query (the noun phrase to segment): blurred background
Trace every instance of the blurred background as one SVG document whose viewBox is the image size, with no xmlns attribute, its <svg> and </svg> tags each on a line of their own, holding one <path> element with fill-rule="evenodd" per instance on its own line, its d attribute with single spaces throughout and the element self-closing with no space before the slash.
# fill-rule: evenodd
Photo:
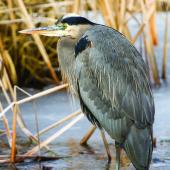
<svg viewBox="0 0 170 170">
<path fill-rule="evenodd" d="M 0 3 L 0 90 L 0 111 L 2 112 L 15 98 L 13 87 L 16 85 L 21 87 L 32 95 L 46 89 L 53 87 L 62 83 L 62 79 L 60 71 L 56 49 L 58 39 L 56 37 L 30 36 L 19 34 L 18 31 L 29 28 L 51 25 L 55 23 L 57 19 L 68 13 L 76 13 L 88 18 L 94 22 L 106 25 L 112 27 L 125 35 L 130 42 L 135 45 L 150 69 L 150 77 L 152 84 L 155 98 L 156 112 L 154 130 L 154 134 L 157 146 L 154 150 L 153 163 L 150 169 L 170 169 L 170 87 L 169 83 L 170 75 L 170 45 L 169 20 L 170 0 L 14 0 L 1 0 Z M 105 169 L 114 167 L 114 163 L 109 167 L 104 163 L 105 159 L 103 145 L 98 133 L 95 134 L 91 141 L 92 148 L 81 148 L 78 144 L 90 125 L 87 121 L 83 119 L 80 124 L 76 125 L 71 132 L 53 143 L 52 147 L 59 155 L 63 154 L 76 157 L 72 158 L 68 158 L 52 163 L 45 163 L 49 166 L 55 167 L 57 169 L 63 168 L 67 169 L 71 168 L 76 169 L 88 169 L 95 163 L 95 169 Z M 79 108 L 78 101 L 70 102 L 70 96 L 64 91 L 52 94 L 37 100 L 35 111 L 31 103 L 25 104 L 20 108 L 22 113 L 23 119 L 26 123 L 25 125 L 33 133 L 37 133 L 35 117 L 35 112 L 42 113 L 38 118 L 40 130 Z M 2 155 L 10 153 L 9 140 L 7 143 L 6 134 L 9 139 L 12 129 L 12 111 L 9 111 L 5 118 L 0 119 L 0 145 L 1 143 L 0 154 Z M 32 146 L 31 144 L 25 145 L 21 145 L 27 141 L 21 134 L 23 134 L 18 130 L 18 140 L 19 149 L 22 153 Z M 32 170 L 37 168 L 37 163 L 29 164 Z M 124 161 L 125 170 L 128 167 L 129 161 Z M 19 166 L 21 170 L 29 165 L 24 164 Z M 20 93 L 18 95 L 19 99 L 23 98 L 26 96 Z M 41 140 L 48 138 L 53 131 L 50 134 L 43 136 Z M 73 137 L 73 133 L 80 135 Z M 80 161 L 79 165 L 76 160 Z M 113 143 L 109 140 L 111 145 Z"/>
</svg>

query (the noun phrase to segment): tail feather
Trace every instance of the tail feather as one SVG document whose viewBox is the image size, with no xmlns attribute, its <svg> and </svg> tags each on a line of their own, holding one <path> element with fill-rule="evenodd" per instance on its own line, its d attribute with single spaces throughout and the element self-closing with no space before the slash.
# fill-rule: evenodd
<svg viewBox="0 0 170 170">
<path fill-rule="evenodd" d="M 125 139 L 124 148 L 125 150 L 127 155 L 137 170 L 148 170 L 151 161 L 153 148 L 152 136 L 152 132 L 151 128 L 139 129 L 134 126 L 136 125 L 133 125 L 130 130 L 130 132 L 128 135 L 126 141 Z"/>
</svg>

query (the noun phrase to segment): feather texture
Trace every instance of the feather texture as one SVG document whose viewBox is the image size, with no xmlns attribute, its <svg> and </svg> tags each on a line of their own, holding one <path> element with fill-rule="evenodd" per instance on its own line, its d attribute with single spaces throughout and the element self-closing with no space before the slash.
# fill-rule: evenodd
<svg viewBox="0 0 170 170">
<path fill-rule="evenodd" d="M 88 43 L 87 45 L 83 44 L 86 48 L 77 55 L 76 60 L 76 75 L 79 88 L 78 93 L 81 99 L 81 105 L 86 107 L 88 110 L 87 116 L 92 123 L 93 123 L 97 120 L 96 124 L 98 124 L 106 130 L 111 137 L 124 146 L 125 151 L 137 169 L 148 169 L 152 151 L 152 125 L 154 121 L 154 103 L 149 80 L 149 71 L 141 56 L 138 52 L 123 35 L 115 30 L 105 26 L 97 25 L 87 31 L 80 40 L 78 44 L 85 38 Z M 143 153 L 145 158 L 140 158 Z M 88 46 L 89 42 L 94 46 Z M 145 154 L 143 149 L 146 149 Z"/>
</svg>

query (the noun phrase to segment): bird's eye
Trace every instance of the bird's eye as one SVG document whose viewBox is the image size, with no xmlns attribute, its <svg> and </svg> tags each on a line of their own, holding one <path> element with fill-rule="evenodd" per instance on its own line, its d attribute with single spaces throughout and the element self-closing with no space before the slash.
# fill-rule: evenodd
<svg viewBox="0 0 170 170">
<path fill-rule="evenodd" d="M 68 26 L 68 24 L 67 23 L 63 23 L 62 25 L 65 30 Z"/>
<path fill-rule="evenodd" d="M 65 30 L 68 26 L 68 24 L 66 23 L 60 23 L 56 25 L 62 30 Z"/>
</svg>

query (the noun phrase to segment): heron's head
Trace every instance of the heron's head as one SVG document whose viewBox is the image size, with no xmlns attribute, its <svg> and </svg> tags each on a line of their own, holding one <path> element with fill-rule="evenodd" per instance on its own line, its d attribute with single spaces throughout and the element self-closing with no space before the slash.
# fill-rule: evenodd
<svg viewBox="0 0 170 170">
<path fill-rule="evenodd" d="M 94 23 L 85 18 L 75 14 L 70 14 L 62 17 L 58 20 L 57 21 L 54 25 L 45 27 L 41 27 L 37 28 L 28 29 L 20 31 L 20 33 L 31 34 L 37 34 L 41 35 L 48 36 L 63 37 L 70 36 L 71 38 L 75 38 L 79 37 L 80 34 L 85 30 L 89 28 L 89 27 L 94 25 Z"/>
</svg>

